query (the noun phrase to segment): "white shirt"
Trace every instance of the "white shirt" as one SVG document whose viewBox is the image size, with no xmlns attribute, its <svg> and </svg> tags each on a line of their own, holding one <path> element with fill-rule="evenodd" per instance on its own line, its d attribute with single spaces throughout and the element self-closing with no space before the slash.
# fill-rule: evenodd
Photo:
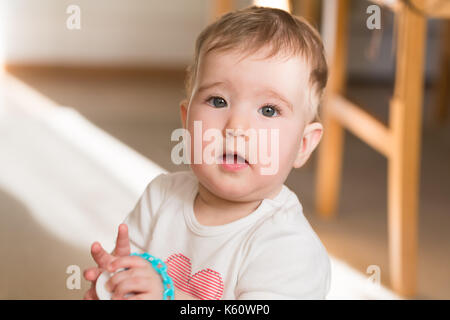
<svg viewBox="0 0 450 320">
<path fill-rule="evenodd" d="M 194 214 L 193 208 L 194 200 L 198 192 L 198 180 L 192 172 L 186 171 L 159 175 L 149 183 L 134 209 L 124 221 L 128 225 L 132 252 L 147 252 L 163 260 L 168 265 L 168 273 L 171 277 L 177 290 L 181 290 L 200 299 L 324 299 L 329 290 L 331 274 L 330 262 L 326 250 L 304 216 L 302 207 L 296 195 L 285 185 L 275 199 L 264 199 L 256 210 L 244 217 L 227 224 L 218 226 L 206 226 L 199 223 Z"/>
</svg>

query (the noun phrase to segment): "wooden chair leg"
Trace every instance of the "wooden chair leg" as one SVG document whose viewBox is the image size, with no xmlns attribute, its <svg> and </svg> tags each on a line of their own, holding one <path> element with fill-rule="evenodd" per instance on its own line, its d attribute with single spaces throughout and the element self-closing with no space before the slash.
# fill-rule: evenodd
<svg viewBox="0 0 450 320">
<path fill-rule="evenodd" d="M 420 164 L 423 87 L 424 57 L 426 41 L 426 19 L 406 6 L 398 13 L 398 28 L 395 91 L 390 108 L 390 125 L 393 140 L 392 151 L 388 160 L 388 226 L 390 277 L 392 286 L 395 292 L 405 296 L 413 296 L 416 292 L 417 254 L 418 233 L 417 231 Z"/>
<path fill-rule="evenodd" d="M 322 140 L 319 146 L 316 185 L 316 209 L 320 216 L 324 218 L 330 218 L 335 214 L 337 206 L 339 193 L 342 164 L 342 158 L 344 134 L 344 130 L 341 124 L 332 116 L 332 100 L 330 98 L 336 94 L 340 94 L 344 91 L 346 76 L 346 63 L 348 7 L 348 0 L 325 0 L 323 3 L 323 23 L 322 30 L 325 47 L 327 52 L 330 70 L 330 75 L 327 90 L 322 108 L 322 120 L 324 128 L 324 132 Z"/>
<path fill-rule="evenodd" d="M 344 139 L 344 129 L 336 120 L 324 112 L 323 117 L 323 125 L 325 130 L 319 150 L 318 157 L 318 166 L 316 186 L 316 203 L 317 211 L 322 218 L 327 219 L 331 218 L 335 216 L 338 203 L 339 190 L 340 186 L 342 166 L 342 158 Z"/>
<path fill-rule="evenodd" d="M 450 21 L 447 20 L 442 21 L 441 33 L 441 42 L 442 48 L 441 52 L 440 71 L 439 77 L 437 85 L 437 98 L 436 119 L 439 125 L 444 124 L 448 115 L 449 94 L 450 88 L 450 32 Z"/>
</svg>

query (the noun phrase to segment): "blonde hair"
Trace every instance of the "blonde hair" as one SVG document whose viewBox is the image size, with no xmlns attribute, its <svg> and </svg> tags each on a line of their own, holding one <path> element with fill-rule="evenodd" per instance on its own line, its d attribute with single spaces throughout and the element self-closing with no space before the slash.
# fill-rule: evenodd
<svg viewBox="0 0 450 320">
<path fill-rule="evenodd" d="M 328 77 L 328 69 L 324 52 L 324 48 L 319 34 L 306 20 L 279 9 L 264 7 L 251 6 L 246 8 L 225 14 L 216 21 L 207 26 L 200 34 L 196 40 L 195 53 L 193 62 L 187 69 L 185 85 L 186 95 L 190 100 L 199 65 L 200 56 L 215 50 L 237 50 L 247 54 L 252 54 L 267 46 L 271 47 L 267 59 L 282 52 L 288 56 L 301 56 L 309 63 L 310 67 L 309 83 L 311 87 L 312 95 L 310 93 L 310 106 L 313 118 L 317 118 L 318 108 Z"/>
</svg>

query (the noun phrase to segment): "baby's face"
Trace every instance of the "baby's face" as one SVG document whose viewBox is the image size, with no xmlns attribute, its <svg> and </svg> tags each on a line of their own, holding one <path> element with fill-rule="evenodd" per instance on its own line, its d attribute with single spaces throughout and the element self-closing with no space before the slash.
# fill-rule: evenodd
<svg viewBox="0 0 450 320">
<path fill-rule="evenodd" d="M 284 58 L 276 57 L 266 59 L 264 50 L 244 58 L 235 51 L 214 51 L 201 58 L 189 105 L 181 103 L 181 112 L 184 125 L 191 135 L 191 167 L 202 185 L 217 196 L 231 201 L 253 201 L 275 196 L 286 179 L 292 167 L 301 167 L 319 141 L 322 132 L 320 124 L 316 123 L 308 129 L 315 134 L 315 139 L 303 139 L 309 110 L 307 103 L 310 87 L 308 83 L 310 71 L 305 61 L 299 57 Z M 204 158 L 200 163 L 194 164 L 194 154 L 201 152 L 203 156 L 207 147 L 206 154 L 212 154 L 211 159 L 218 160 L 207 163 Z M 204 135 L 207 131 L 220 133 L 222 139 L 207 140 Z M 195 147 L 195 139 L 203 139 L 202 147 Z"/>
</svg>

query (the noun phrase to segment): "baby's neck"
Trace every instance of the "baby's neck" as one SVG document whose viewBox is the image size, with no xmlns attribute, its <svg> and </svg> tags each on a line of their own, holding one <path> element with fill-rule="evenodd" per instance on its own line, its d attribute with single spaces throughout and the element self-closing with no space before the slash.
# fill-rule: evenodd
<svg viewBox="0 0 450 320">
<path fill-rule="evenodd" d="M 202 225 L 213 226 L 221 225 L 233 222 L 246 216 L 256 210 L 263 200 L 258 200 L 242 202 L 231 201 L 218 197 L 212 193 L 206 188 L 199 183 L 199 190 L 194 202 L 194 213 L 198 222 Z M 274 193 L 273 198 L 280 191 L 278 190 Z"/>
</svg>

